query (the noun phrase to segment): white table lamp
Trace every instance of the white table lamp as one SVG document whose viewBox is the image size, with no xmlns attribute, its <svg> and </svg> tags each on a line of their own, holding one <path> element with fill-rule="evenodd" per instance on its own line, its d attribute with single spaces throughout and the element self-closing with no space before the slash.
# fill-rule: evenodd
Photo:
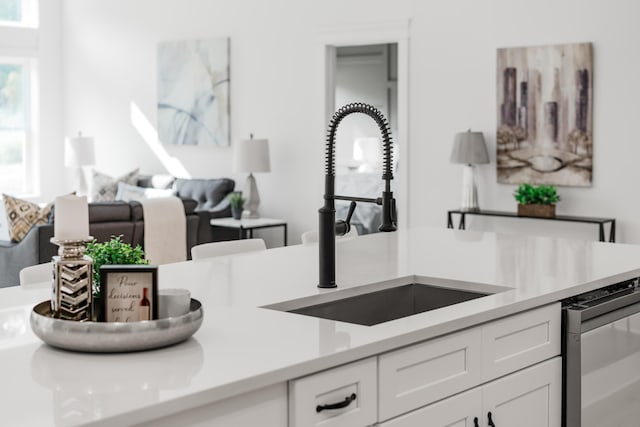
<svg viewBox="0 0 640 427">
<path fill-rule="evenodd" d="M 489 158 L 484 138 L 482 132 L 473 132 L 469 131 L 456 134 L 450 160 L 453 163 L 458 163 L 465 164 L 463 172 L 461 208 L 462 211 L 479 211 L 476 182 L 473 166 L 475 164 L 484 164 L 489 163 Z"/>
<path fill-rule="evenodd" d="M 255 179 L 252 173 L 265 172 L 270 172 L 270 166 L 269 145 L 267 139 L 253 139 L 252 133 L 249 140 L 242 140 L 237 143 L 234 153 L 234 172 L 249 173 L 246 182 L 244 190 L 245 204 L 246 217 L 251 218 L 259 218 L 258 210 L 260 199 Z"/>
<path fill-rule="evenodd" d="M 83 169 L 83 167 L 95 165 L 95 143 L 93 138 L 84 136 L 80 133 L 76 137 L 67 137 L 65 141 L 65 167 L 72 167 L 77 169 L 77 195 L 83 195 L 87 193 L 87 187 Z"/>
</svg>

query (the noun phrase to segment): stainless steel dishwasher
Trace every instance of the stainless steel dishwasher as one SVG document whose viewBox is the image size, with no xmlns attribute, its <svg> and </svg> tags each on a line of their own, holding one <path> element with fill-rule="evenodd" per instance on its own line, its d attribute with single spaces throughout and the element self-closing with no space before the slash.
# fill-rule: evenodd
<svg viewBox="0 0 640 427">
<path fill-rule="evenodd" d="M 625 426 L 636 427 L 640 424 L 640 282 L 638 277 L 574 297 L 563 301 L 563 427 L 612 426 L 621 427 Z"/>
</svg>

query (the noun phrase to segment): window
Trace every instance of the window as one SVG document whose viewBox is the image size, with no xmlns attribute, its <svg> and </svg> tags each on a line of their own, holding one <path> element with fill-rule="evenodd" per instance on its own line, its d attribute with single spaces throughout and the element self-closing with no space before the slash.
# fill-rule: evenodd
<svg viewBox="0 0 640 427">
<path fill-rule="evenodd" d="M 24 196 L 36 194 L 38 190 L 37 173 L 37 143 L 34 130 L 37 101 L 36 73 L 38 52 L 37 39 L 38 35 L 36 13 L 37 0 L 0 0 L 0 38 L 2 42 L 0 48 L 0 192 Z"/>
<path fill-rule="evenodd" d="M 0 0 L 0 25 L 5 26 L 13 26 L 36 27 L 38 26 L 36 9 L 37 5 L 37 0 Z"/>
<path fill-rule="evenodd" d="M 30 172 L 28 159 L 30 154 L 30 107 L 31 103 L 30 88 L 30 69 L 28 60 L 9 60 L 0 58 L 0 179 L 2 191 L 13 194 L 22 194 L 30 192 L 28 176 Z"/>
<path fill-rule="evenodd" d="M 2 0 L 0 3 L 0 21 L 17 22 L 22 22 L 22 2 L 18 0 Z"/>
</svg>

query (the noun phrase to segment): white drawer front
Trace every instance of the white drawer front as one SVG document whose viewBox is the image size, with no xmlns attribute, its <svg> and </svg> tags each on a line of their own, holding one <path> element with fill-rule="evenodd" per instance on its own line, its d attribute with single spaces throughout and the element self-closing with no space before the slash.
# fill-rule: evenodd
<svg viewBox="0 0 640 427">
<path fill-rule="evenodd" d="M 483 381 L 487 381 L 547 359 L 560 354 L 561 349 L 560 332 L 560 323 L 561 313 L 560 304 L 557 303 L 488 323 L 482 327 L 482 338 L 483 356 L 482 377 Z"/>
<path fill-rule="evenodd" d="M 309 427 L 313 426 L 332 427 L 357 427 L 370 425 L 376 422 L 377 414 L 377 398 L 376 394 L 377 380 L 376 357 L 367 359 L 295 380 L 289 382 L 289 427 Z M 339 409 L 324 409 L 318 413 L 317 406 L 344 402 L 355 393 L 355 399 L 346 407 Z"/>
<path fill-rule="evenodd" d="M 379 356 L 379 420 L 386 420 L 474 386 L 480 383 L 480 374 L 481 354 L 480 350 L 481 338 L 480 328 L 476 328 L 435 339 Z"/>
</svg>

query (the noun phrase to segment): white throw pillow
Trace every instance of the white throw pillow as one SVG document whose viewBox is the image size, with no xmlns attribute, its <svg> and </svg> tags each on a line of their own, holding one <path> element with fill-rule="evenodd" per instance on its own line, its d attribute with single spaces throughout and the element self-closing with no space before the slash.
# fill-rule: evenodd
<svg viewBox="0 0 640 427">
<path fill-rule="evenodd" d="M 126 201 L 137 201 L 143 199 L 170 197 L 175 195 L 175 190 L 171 189 L 163 189 L 139 187 L 119 182 L 115 200 Z"/>
</svg>

